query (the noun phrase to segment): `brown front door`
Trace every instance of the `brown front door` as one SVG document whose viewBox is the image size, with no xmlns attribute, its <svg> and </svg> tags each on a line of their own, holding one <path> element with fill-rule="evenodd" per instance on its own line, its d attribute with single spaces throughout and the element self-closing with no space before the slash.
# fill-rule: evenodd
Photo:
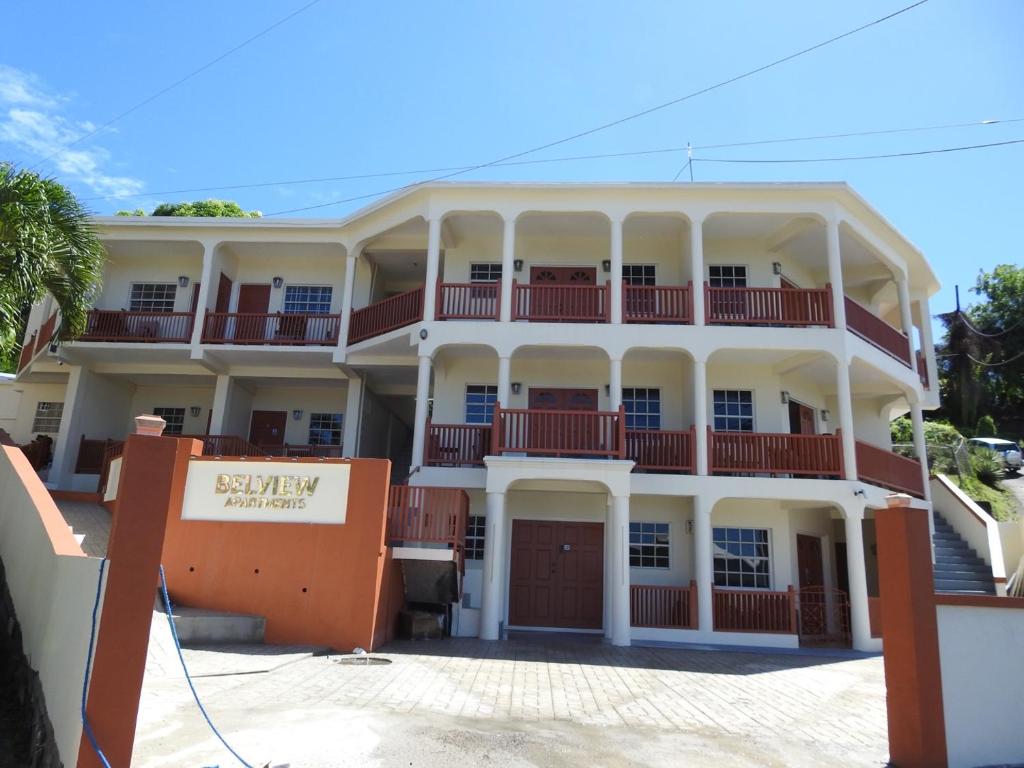
<svg viewBox="0 0 1024 768">
<path fill-rule="evenodd" d="M 228 338 L 229 330 L 231 330 L 229 320 L 222 315 L 229 312 L 232 289 L 232 281 L 224 273 L 220 273 L 216 298 L 215 311 L 217 316 L 207 321 L 204 336 L 216 341 L 220 341 Z"/>
<path fill-rule="evenodd" d="M 815 587 L 824 588 L 824 575 L 821 544 L 820 537 L 797 534 L 797 551 L 800 593 L 799 614 L 799 632 L 802 637 L 813 638 L 828 635 L 828 596 L 823 589 L 816 590 L 807 588 Z"/>
<path fill-rule="evenodd" d="M 240 284 L 239 289 L 237 312 L 239 313 L 234 337 L 236 341 L 264 341 L 267 337 L 267 320 L 265 316 L 268 312 L 271 288 L 270 284 Z"/>
<path fill-rule="evenodd" d="M 792 400 L 789 401 L 789 409 L 790 434 L 815 435 L 815 427 L 814 409 L 810 407 Z"/>
<path fill-rule="evenodd" d="M 252 410 L 249 442 L 260 447 L 283 447 L 285 430 L 287 419 L 287 411 L 272 411 Z"/>
<path fill-rule="evenodd" d="M 556 415 L 530 414 L 529 419 L 529 446 L 550 453 L 552 449 L 558 447 L 567 449 L 554 455 L 585 455 L 574 451 L 598 450 L 603 449 L 599 425 L 596 418 L 572 419 L 563 418 Z M 528 397 L 529 409 L 545 411 L 583 411 L 596 412 L 598 408 L 598 389 L 557 388 L 531 388 Z"/>
<path fill-rule="evenodd" d="M 602 316 L 600 299 L 596 291 L 579 291 L 568 290 L 537 292 L 530 297 L 530 317 L 547 318 L 558 320 L 591 320 Z M 534 266 L 530 272 L 530 283 L 538 285 L 591 286 L 596 285 L 596 268 L 582 267 Z"/>
<path fill-rule="evenodd" d="M 218 313 L 225 313 L 229 311 L 232 286 L 232 280 L 223 273 L 220 274 L 215 311 Z"/>
<path fill-rule="evenodd" d="M 516 626 L 553 627 L 587 629 L 601 629 L 603 613 L 603 523 L 550 522 L 530 520 L 514 520 L 512 532 L 512 555 L 510 577 L 509 624 Z"/>
</svg>

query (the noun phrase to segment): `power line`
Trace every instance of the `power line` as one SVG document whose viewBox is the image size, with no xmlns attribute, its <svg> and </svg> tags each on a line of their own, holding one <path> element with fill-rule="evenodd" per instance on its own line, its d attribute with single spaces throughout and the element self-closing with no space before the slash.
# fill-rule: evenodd
<svg viewBox="0 0 1024 768">
<path fill-rule="evenodd" d="M 1024 319 L 1018 320 L 1014 325 L 1007 329 L 991 334 L 983 332 L 973 326 L 969 318 L 963 311 L 958 313 L 965 327 L 973 333 L 984 338 L 997 338 L 1013 332 L 1024 324 Z"/>
<path fill-rule="evenodd" d="M 439 181 L 469 172 L 489 167 L 525 156 L 594 134 L 667 108 L 753 76 L 851 36 L 903 14 L 928 2 L 930 0 L 919 0 L 896 11 L 811 46 L 758 67 L 655 106 L 542 145 L 449 173 L 419 182 L 421 184 Z M 322 208 L 349 202 L 350 198 L 330 202 L 284 210 L 265 214 L 271 216 L 300 212 Z M 382 191 L 376 194 L 382 195 L 404 189 L 407 185 Z"/>
<path fill-rule="evenodd" d="M 966 357 L 976 364 L 987 367 L 997 367 L 1010 364 L 1023 357 L 1024 357 L 1024 351 L 1022 351 L 1010 359 L 994 363 L 984 362 L 975 358 L 969 353 L 964 353 Z"/>
<path fill-rule="evenodd" d="M 984 144 L 961 146 L 897 153 L 870 155 L 809 158 L 744 159 L 734 158 L 694 158 L 694 162 L 702 162 L 740 164 L 778 164 L 855 161 L 906 157 L 956 152 L 1004 146 L 1024 143 L 1024 138 Z"/>
<path fill-rule="evenodd" d="M 140 109 L 170 91 L 176 88 L 292 19 L 322 1 L 320 0 L 312 0 L 295 11 L 283 17 L 235 46 L 170 84 L 164 87 L 97 127 L 58 149 L 33 165 L 32 169 L 36 168 L 85 140 L 99 133 L 115 123 Z"/>
</svg>

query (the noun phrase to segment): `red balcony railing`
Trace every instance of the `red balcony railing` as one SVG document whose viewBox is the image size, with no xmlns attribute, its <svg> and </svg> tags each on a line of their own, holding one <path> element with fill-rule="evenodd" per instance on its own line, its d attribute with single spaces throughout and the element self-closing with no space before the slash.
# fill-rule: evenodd
<svg viewBox="0 0 1024 768">
<path fill-rule="evenodd" d="M 294 457 L 341 458 L 343 454 L 341 445 L 305 444 L 284 444 L 280 446 L 259 446 L 269 456 Z"/>
<path fill-rule="evenodd" d="M 845 307 L 847 328 L 856 335 L 890 355 L 908 367 L 911 367 L 910 343 L 906 334 L 891 325 L 854 300 L 845 296 Z"/>
<path fill-rule="evenodd" d="M 624 459 L 626 446 L 625 413 L 623 406 L 614 412 L 523 409 L 505 409 L 496 404 L 492 426 L 490 455 L 502 455 L 508 453 L 524 453 L 530 455 L 585 458 L 598 457 Z"/>
<path fill-rule="evenodd" d="M 623 321 L 629 323 L 658 323 L 689 324 L 693 323 L 693 308 L 692 281 L 684 287 L 672 286 L 653 286 L 623 285 Z"/>
<path fill-rule="evenodd" d="M 18 369 L 19 371 L 26 367 L 31 361 L 34 356 L 36 345 L 36 339 L 37 335 L 35 332 L 25 343 L 20 353 Z"/>
<path fill-rule="evenodd" d="M 452 488 L 418 487 L 403 485 L 391 485 L 388 503 L 388 540 L 405 542 L 445 543 L 460 551 L 464 546 L 469 505 L 468 495 L 461 489 Z"/>
<path fill-rule="evenodd" d="M 36 343 L 36 350 L 42 350 L 49 345 L 54 335 L 56 328 L 57 314 L 55 311 L 41 327 Z"/>
<path fill-rule="evenodd" d="M 137 312 L 122 310 L 102 310 L 94 309 L 89 311 L 85 331 L 77 340 L 85 342 L 139 342 L 190 343 L 194 316 L 189 312 Z"/>
<path fill-rule="evenodd" d="M 500 282 L 488 282 L 486 283 L 439 283 L 437 291 L 436 316 L 437 320 L 469 319 L 497 320 L 499 316 L 500 302 Z"/>
<path fill-rule="evenodd" d="M 920 462 L 897 454 L 889 450 L 861 441 L 856 441 L 856 459 L 858 478 L 863 481 L 922 498 L 924 497 L 923 479 Z"/>
<path fill-rule="evenodd" d="M 349 325 L 348 343 L 352 344 L 421 321 L 423 317 L 424 288 L 420 287 L 388 298 L 352 312 Z"/>
<path fill-rule="evenodd" d="M 124 451 L 124 441 L 112 441 L 105 447 L 97 490 L 99 494 L 105 495 L 108 483 L 111 463 L 117 458 L 122 456 Z"/>
<path fill-rule="evenodd" d="M 691 581 L 689 587 L 641 585 L 630 585 L 630 610 L 631 626 L 673 629 L 696 629 L 698 624 L 697 611 L 697 590 L 695 581 Z"/>
<path fill-rule="evenodd" d="M 206 344 L 225 344 L 296 346 L 337 345 L 340 323 L 340 314 L 236 313 L 208 312 L 205 317 L 202 340 Z"/>
<path fill-rule="evenodd" d="M 706 323 L 725 324 L 791 326 L 833 326 L 831 287 L 807 289 L 799 288 L 732 288 L 712 287 L 704 283 Z"/>
<path fill-rule="evenodd" d="M 76 459 L 75 474 L 101 474 L 105 463 L 105 455 L 107 450 L 117 442 L 110 439 L 87 439 L 83 433 L 80 438 L 79 449 Z"/>
<path fill-rule="evenodd" d="M 791 585 L 786 592 L 759 590 L 738 590 L 713 588 L 712 593 L 714 631 L 721 631 L 795 634 L 797 630 L 797 594 Z"/>
<path fill-rule="evenodd" d="M 692 427 L 688 430 L 680 431 L 641 430 L 626 429 L 626 457 L 636 462 L 635 470 L 646 471 L 669 471 L 681 473 L 692 473 L 694 469 L 694 456 L 695 434 Z"/>
<path fill-rule="evenodd" d="M 519 284 L 513 279 L 512 319 L 548 322 L 586 322 L 605 323 L 610 321 L 610 285 L 539 284 Z"/>
<path fill-rule="evenodd" d="M 196 439 L 203 442 L 203 456 L 265 456 L 270 455 L 266 450 L 249 442 L 241 437 L 229 435 L 208 435 L 191 434 L 187 435 L 177 435 L 177 437 Z"/>
<path fill-rule="evenodd" d="M 928 376 L 928 372 L 925 358 L 921 350 L 916 351 L 916 358 L 918 374 L 924 389 L 930 389 L 930 385 Z"/>
<path fill-rule="evenodd" d="M 427 440 L 424 458 L 425 464 L 429 466 L 469 467 L 484 466 L 484 458 L 491 446 L 492 424 L 435 424 L 428 421 L 426 430 Z"/>
<path fill-rule="evenodd" d="M 842 445 L 840 435 L 807 435 L 780 433 L 713 432 L 709 426 L 708 432 L 710 472 L 715 473 L 753 473 L 758 474 L 820 476 L 838 478 L 842 476 Z"/>
</svg>

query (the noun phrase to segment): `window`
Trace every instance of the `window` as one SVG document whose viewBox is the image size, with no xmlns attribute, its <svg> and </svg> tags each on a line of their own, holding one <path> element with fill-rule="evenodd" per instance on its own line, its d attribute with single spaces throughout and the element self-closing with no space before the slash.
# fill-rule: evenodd
<svg viewBox="0 0 1024 768">
<path fill-rule="evenodd" d="M 631 522 L 629 526 L 629 539 L 630 567 L 641 568 L 657 568 L 666 569 L 670 567 L 669 562 L 669 522 Z"/>
<path fill-rule="evenodd" d="M 750 432 L 754 431 L 753 405 L 752 392 L 741 390 L 714 390 L 713 395 L 714 430 L 725 432 Z"/>
<path fill-rule="evenodd" d="M 501 262 L 489 263 L 471 263 L 470 268 L 470 281 L 474 283 L 483 282 L 500 282 L 502 275 L 502 266 Z"/>
<path fill-rule="evenodd" d="M 287 314 L 329 314 L 332 300 L 332 286 L 314 286 L 290 285 L 285 288 L 284 302 L 282 311 Z"/>
<path fill-rule="evenodd" d="M 343 414 L 339 413 L 310 413 L 309 437 L 308 441 L 310 445 L 327 445 L 340 446 L 342 442 Z"/>
<path fill-rule="evenodd" d="M 166 423 L 164 431 L 164 435 L 179 435 L 183 434 L 185 408 L 169 407 L 155 407 L 153 410 L 153 415 L 158 416 L 164 419 Z"/>
<path fill-rule="evenodd" d="M 465 542 L 465 555 L 466 559 L 475 560 L 482 560 L 484 557 L 485 533 L 485 516 L 481 515 L 472 515 L 468 517 Z"/>
<path fill-rule="evenodd" d="M 628 285 L 639 286 L 652 286 L 656 284 L 655 273 L 656 275 L 656 267 L 652 264 L 627 264 L 623 266 L 623 279 Z"/>
<path fill-rule="evenodd" d="M 63 410 L 63 402 L 38 402 L 32 426 L 32 432 L 37 433 L 41 433 L 58 434 Z"/>
<path fill-rule="evenodd" d="M 622 401 L 625 408 L 627 429 L 659 430 L 661 426 L 660 419 L 660 390 L 656 388 L 623 388 L 622 393 Z"/>
<path fill-rule="evenodd" d="M 715 586 L 760 589 L 770 589 L 770 541 L 768 529 L 750 528 L 714 527 L 713 532 L 713 569 Z"/>
<path fill-rule="evenodd" d="M 497 385 L 467 385 L 466 390 L 465 413 L 465 424 L 490 424 L 492 420 L 494 407 L 497 397 Z"/>
<path fill-rule="evenodd" d="M 709 282 L 711 288 L 747 287 L 747 270 L 746 266 L 731 265 L 709 265 Z"/>
<path fill-rule="evenodd" d="M 134 312 L 157 313 L 169 313 L 174 311 L 177 287 L 176 283 L 133 283 L 131 287 L 129 306 L 129 310 Z"/>
</svg>

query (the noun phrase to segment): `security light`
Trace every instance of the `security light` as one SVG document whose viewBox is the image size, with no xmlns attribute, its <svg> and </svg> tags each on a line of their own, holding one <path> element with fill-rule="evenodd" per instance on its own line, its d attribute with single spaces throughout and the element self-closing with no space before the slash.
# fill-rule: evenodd
<svg viewBox="0 0 1024 768">
<path fill-rule="evenodd" d="M 523 259 L 513 259 L 513 268 L 516 273 L 521 272 L 523 268 Z"/>
<path fill-rule="evenodd" d="M 303 417 L 304 411 L 300 409 L 294 409 L 292 413 L 293 420 L 300 421 Z"/>
<path fill-rule="evenodd" d="M 190 406 L 190 414 L 192 418 L 198 418 L 201 413 L 201 406 Z"/>
<path fill-rule="evenodd" d="M 276 289 L 280 289 L 283 285 L 283 277 L 279 276 L 273 276 L 272 281 L 273 287 Z"/>
<path fill-rule="evenodd" d="M 788 404 L 790 399 L 790 393 L 787 391 L 781 391 L 780 395 L 780 399 L 782 404 Z"/>
<path fill-rule="evenodd" d="M 183 288 L 188 287 L 190 280 L 188 276 L 184 275 L 180 275 L 178 278 L 178 285 Z"/>
<path fill-rule="evenodd" d="M 772 265 L 773 275 L 782 275 L 782 266 L 780 262 L 773 262 Z"/>
</svg>

